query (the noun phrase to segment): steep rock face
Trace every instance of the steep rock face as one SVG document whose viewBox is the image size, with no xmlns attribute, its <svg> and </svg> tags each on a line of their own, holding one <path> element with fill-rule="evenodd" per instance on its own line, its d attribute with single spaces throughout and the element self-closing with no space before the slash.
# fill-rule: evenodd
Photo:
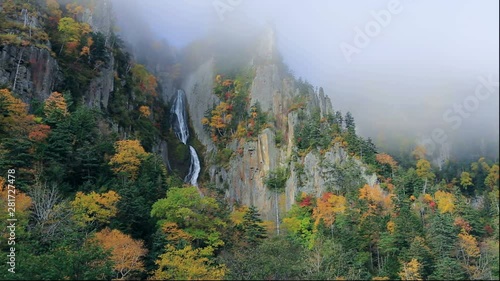
<svg viewBox="0 0 500 281">
<path fill-rule="evenodd" d="M 272 218 L 274 206 L 272 198 L 273 194 L 264 186 L 264 178 L 270 169 L 275 168 L 279 159 L 280 151 L 274 146 L 274 133 L 270 130 L 266 128 L 259 137 L 257 141 L 253 141 L 242 144 L 242 154 L 234 157 L 230 161 L 228 170 L 213 167 L 210 173 L 215 180 L 216 185 L 225 189 L 227 197 L 234 201 L 248 206 L 252 205 L 257 206 L 265 218 L 270 220 Z"/>
<path fill-rule="evenodd" d="M 277 92 L 281 85 L 278 73 L 278 69 L 276 65 L 263 65 L 256 67 L 256 75 L 251 87 L 251 104 L 259 102 L 263 110 L 266 111 L 272 109 L 273 101 L 273 97 Z"/>
<path fill-rule="evenodd" d="M 106 110 L 108 106 L 110 94 L 114 89 L 114 55 L 108 50 L 109 61 L 100 71 L 99 75 L 91 80 L 87 93 L 84 98 L 87 106 Z M 93 10 L 87 8 L 79 20 L 83 22 L 87 22 L 92 28 L 93 31 L 102 33 L 106 39 L 105 44 L 107 48 L 110 48 L 112 43 L 111 39 L 113 23 L 112 21 L 113 17 L 112 7 L 110 1 L 106 0 L 96 1 L 96 5 Z"/>
<path fill-rule="evenodd" d="M 215 166 L 209 167 L 209 176 L 218 188 L 224 189 L 227 197 L 234 203 L 256 206 L 265 220 L 275 221 L 277 209 L 280 213 L 290 209 L 295 202 L 297 196 L 303 192 L 317 196 L 328 190 L 340 190 L 344 187 L 342 167 L 349 165 L 357 174 L 355 184 L 360 185 L 364 183 L 374 184 L 376 180 L 376 175 L 366 175 L 366 169 L 360 161 L 349 156 L 345 150 L 337 144 L 321 154 L 316 150 L 309 151 L 306 155 L 298 156 L 295 144 L 295 128 L 299 121 L 297 111 L 289 112 L 295 99 L 301 94 L 293 79 L 281 73 L 273 58 L 275 54 L 273 32 L 267 31 L 256 52 L 256 57 L 252 60 L 255 71 L 255 76 L 250 89 L 250 96 L 251 104 L 259 102 L 263 111 L 267 111 L 274 121 L 274 128 L 262 130 L 255 141 L 234 141 L 229 147 L 235 152 L 225 167 Z M 205 65 L 198 70 L 196 75 L 191 75 L 189 85 L 203 85 L 204 93 L 192 91 L 186 87 L 191 116 L 195 127 L 199 131 L 198 136 L 206 144 L 211 145 L 211 141 L 203 130 L 200 121 L 207 107 L 212 105 L 211 83 L 199 82 L 201 69 L 207 70 Z M 331 100 L 324 93 L 322 89 L 315 93 L 311 87 L 307 94 L 308 98 L 305 108 L 306 114 L 310 114 L 315 110 L 319 109 L 322 118 L 333 112 Z M 266 175 L 278 167 L 286 167 L 290 173 L 283 193 L 279 195 L 276 206 L 275 193 L 269 190 L 265 184 Z M 282 139 L 277 145 L 276 140 L 276 132 L 280 133 Z M 204 107 L 194 103 L 204 103 Z"/>
<path fill-rule="evenodd" d="M 197 70 L 187 76 L 182 83 L 182 87 L 186 94 L 189 110 L 189 116 L 196 136 L 207 149 L 207 153 L 215 149 L 215 147 L 209 136 L 204 130 L 201 121 L 205 113 L 214 103 L 218 103 L 218 98 L 213 93 L 213 82 L 215 78 L 214 67 L 214 60 L 210 59 L 199 67 Z"/>
<path fill-rule="evenodd" d="M 111 54 L 110 57 L 107 67 L 102 68 L 98 76 L 92 79 L 89 85 L 88 93 L 84 97 L 86 105 L 90 107 L 99 108 L 105 110 L 107 109 L 111 92 L 114 90 L 114 58 Z"/>
<path fill-rule="evenodd" d="M 18 94 L 23 101 L 30 104 L 33 99 L 38 100 L 44 100 L 48 97 L 55 87 L 61 80 L 61 75 L 57 61 L 51 55 L 47 49 L 33 46 L 19 47 L 12 45 L 0 46 L 0 85 L 9 85 L 15 93 Z"/>
<path fill-rule="evenodd" d="M 251 64 L 255 71 L 255 76 L 251 84 L 249 97 L 251 104 L 259 102 L 263 111 L 266 111 L 273 121 L 274 127 L 265 129 L 254 140 L 233 140 L 228 146 L 233 152 L 229 162 L 221 165 L 215 164 L 209 159 L 214 157 L 216 148 L 208 134 L 203 128 L 201 121 L 206 111 L 220 101 L 213 93 L 214 80 L 215 76 L 213 59 L 203 64 L 185 78 L 181 86 L 186 93 L 190 117 L 196 137 L 207 147 L 206 160 L 208 174 L 216 187 L 223 190 L 232 203 L 257 206 L 264 220 L 275 221 L 277 209 L 282 214 L 294 204 L 297 196 L 303 192 L 319 196 L 327 190 L 338 190 L 345 188 L 341 169 L 348 164 L 357 174 L 355 185 L 365 183 L 374 184 L 376 180 L 375 175 L 367 175 L 363 163 L 347 154 L 338 144 L 321 153 L 316 148 L 299 157 L 295 141 L 295 128 L 299 123 L 298 112 L 291 110 L 299 95 L 303 95 L 293 79 L 282 72 L 274 60 L 275 54 L 274 34 L 269 31 L 264 33 L 263 40 L 259 44 Z M 314 111 L 319 109 L 322 118 L 334 112 L 330 98 L 321 89 L 316 93 L 311 87 L 305 95 L 309 98 L 305 104 L 305 114 L 310 115 Z M 275 201 L 275 193 L 267 188 L 265 181 L 267 174 L 279 167 L 286 167 L 290 173 L 284 190 Z M 281 139 L 277 142 L 277 131 Z"/>
<path fill-rule="evenodd" d="M 270 71 L 257 71 L 250 94 L 252 99 L 268 105 L 269 113 L 275 118 L 275 130 L 267 129 L 263 130 L 256 141 L 233 143 L 230 148 L 239 152 L 234 154 L 226 168 L 218 167 L 211 167 L 210 172 L 211 178 L 219 188 L 225 189 L 226 195 L 231 201 L 246 205 L 255 205 L 261 213 L 264 219 L 274 221 L 277 208 L 280 213 L 290 209 L 295 202 L 297 196 L 303 192 L 319 196 L 328 189 L 333 190 L 340 190 L 341 175 L 333 170 L 349 161 L 353 161 L 353 166 L 359 170 L 359 185 L 363 182 L 374 184 L 376 180 L 375 175 L 366 175 L 366 169 L 361 162 L 348 156 L 345 150 L 337 145 L 331 148 L 322 155 L 316 150 L 311 151 L 302 157 L 296 156 L 294 129 L 298 122 L 297 112 L 288 112 L 294 97 L 300 93 L 289 78 L 278 80 L 279 74 L 277 68 L 271 64 L 263 68 Z M 273 170 L 281 166 L 287 167 L 290 173 L 284 192 L 280 194 L 277 207 L 274 198 L 275 194 L 267 189 L 264 178 Z M 319 107 L 322 116 L 333 112 L 330 99 L 324 95 L 312 92 L 306 110 L 310 112 Z M 279 148 L 276 143 L 274 131 L 280 131 L 284 137 Z M 271 91 L 268 83 L 262 81 L 273 81 Z"/>
</svg>

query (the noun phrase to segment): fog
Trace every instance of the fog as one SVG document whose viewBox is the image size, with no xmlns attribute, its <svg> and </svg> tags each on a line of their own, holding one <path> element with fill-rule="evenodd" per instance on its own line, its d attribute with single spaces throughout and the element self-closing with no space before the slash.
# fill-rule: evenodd
<svg viewBox="0 0 500 281">
<path fill-rule="evenodd" d="M 431 149 L 450 142 L 455 151 L 461 151 L 471 157 L 482 154 L 498 155 L 499 123 L 499 2 L 495 0 L 473 1 L 455 1 L 367 0 L 363 1 L 207 0 L 115 0 L 113 3 L 122 37 L 133 42 L 147 38 L 162 39 L 179 50 L 202 38 L 224 34 L 228 42 L 255 33 L 266 25 L 272 25 L 276 31 L 277 47 L 285 62 L 297 77 L 302 77 L 315 86 L 322 86 L 331 99 L 335 110 L 352 111 L 356 121 L 358 132 L 365 137 L 372 137 L 380 148 L 390 150 L 401 143 L 424 143 Z"/>
</svg>

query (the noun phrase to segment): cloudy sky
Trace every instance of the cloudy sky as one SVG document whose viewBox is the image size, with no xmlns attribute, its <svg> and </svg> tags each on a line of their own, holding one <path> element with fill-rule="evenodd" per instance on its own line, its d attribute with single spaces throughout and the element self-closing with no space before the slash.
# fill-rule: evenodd
<svg viewBox="0 0 500 281">
<path fill-rule="evenodd" d="M 443 129 L 449 137 L 462 135 L 474 139 L 498 140 L 499 110 L 498 101 L 499 35 L 499 2 L 495 0 L 471 1 L 389 0 L 331 1 L 261 0 L 116 0 L 114 4 L 123 27 L 135 21 L 130 17 L 139 17 L 150 25 L 152 32 L 157 36 L 180 48 L 199 38 L 220 30 L 234 30 L 241 33 L 252 32 L 267 23 L 273 23 L 277 34 L 278 47 L 285 60 L 297 77 L 303 77 L 316 86 L 322 86 L 332 98 L 335 109 L 352 112 L 358 124 L 358 130 L 364 135 L 380 139 L 403 134 L 426 139 L 437 128 Z M 479 76 L 491 80 L 487 98 L 474 100 L 474 92 L 481 84 Z M 466 105 L 466 110 L 460 114 L 460 107 Z M 457 124 L 456 118 L 460 118 L 460 126 L 452 126 Z M 135 15 L 129 15 L 131 6 Z"/>
</svg>

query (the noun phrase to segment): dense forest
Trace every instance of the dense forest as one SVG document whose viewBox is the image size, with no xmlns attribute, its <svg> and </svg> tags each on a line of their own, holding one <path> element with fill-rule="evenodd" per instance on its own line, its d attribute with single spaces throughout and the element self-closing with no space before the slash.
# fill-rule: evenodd
<svg viewBox="0 0 500 281">
<path fill-rule="evenodd" d="M 60 280 L 142 279 L 161 280 L 221 279 L 289 280 L 293 279 L 366 280 L 499 280 L 499 163 L 482 157 L 473 162 L 450 160 L 440 169 L 433 165 L 422 146 L 417 146 L 396 157 L 379 150 L 371 140 L 357 135 L 355 119 L 350 112 L 323 111 L 311 101 L 325 93 L 301 78 L 297 78 L 279 61 L 259 61 L 255 64 L 276 64 L 297 90 L 276 115 L 254 96 L 252 84 L 258 72 L 254 66 L 217 67 L 211 90 L 216 99 L 198 120 L 190 119 L 190 143 L 200 154 L 202 170 L 196 187 L 183 182 L 189 165 L 189 149 L 176 138 L 172 122 L 172 100 L 167 100 L 157 70 L 130 54 L 124 41 L 113 31 L 106 33 L 91 26 L 88 15 L 98 10 L 100 1 L 2 0 L 0 14 L 0 54 L 4 57 L 14 54 L 10 64 L 3 58 L 0 67 L 0 183 L 1 252 L 0 275 L 1 280 Z M 227 169 L 248 150 L 248 143 L 261 141 L 263 134 L 273 135 L 272 145 L 290 154 L 264 173 L 261 179 L 276 210 L 265 210 L 271 215 L 264 217 L 259 207 L 232 200 L 226 195 L 236 186 L 216 180 L 208 167 Z M 298 188 L 290 207 L 283 203 L 290 185 L 302 186 L 311 170 L 305 159 L 312 155 L 327 160 L 332 151 L 340 152 L 342 161 L 319 161 L 325 174 L 320 195 Z M 184 55 L 184 61 L 169 61 L 165 69 L 174 86 L 204 56 L 199 54 L 200 46 L 193 45 Z M 95 80 L 110 70 L 113 85 L 107 105 L 88 103 Z M 57 65 L 50 90 L 45 96 L 38 86 L 41 74 L 53 60 Z M 210 151 L 197 137 L 193 123 L 200 124 L 214 147 Z M 166 142 L 167 160 L 157 146 L 161 141 Z M 373 174 L 376 180 L 370 184 L 362 177 Z M 292 131 L 283 129 L 291 120 L 294 115 Z M 162 46 L 150 45 L 152 51 Z"/>
</svg>

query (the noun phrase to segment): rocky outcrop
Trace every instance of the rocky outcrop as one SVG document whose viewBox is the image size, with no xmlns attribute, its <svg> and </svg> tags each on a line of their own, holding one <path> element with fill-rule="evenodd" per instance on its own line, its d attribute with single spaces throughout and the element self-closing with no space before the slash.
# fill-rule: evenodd
<svg viewBox="0 0 500 281">
<path fill-rule="evenodd" d="M 241 155 L 236 154 L 232 158 L 227 169 L 213 166 L 210 171 L 210 175 L 218 187 L 225 189 L 226 195 L 232 202 L 243 204 L 248 206 L 253 205 L 257 207 L 265 219 L 271 220 L 275 216 L 274 209 L 275 207 L 273 197 L 275 194 L 268 190 L 264 183 L 265 176 L 280 163 L 280 158 L 281 152 L 276 146 L 274 142 L 274 134 L 270 129 L 266 129 L 261 133 L 256 141 L 250 141 L 240 145 L 241 151 Z"/>
<path fill-rule="evenodd" d="M 262 65 L 256 67 L 256 74 L 251 87 L 251 104 L 259 102 L 263 110 L 266 111 L 271 110 L 273 106 L 273 96 L 277 93 L 280 88 L 281 81 L 279 77 L 277 65 Z"/>
<path fill-rule="evenodd" d="M 107 110 L 110 95 L 114 88 L 114 57 L 111 51 L 107 49 L 109 60 L 101 69 L 97 77 L 92 79 L 89 85 L 88 92 L 84 97 L 86 106 Z M 111 2 L 107 0 L 102 0 L 95 3 L 94 9 L 86 9 L 80 17 L 79 21 L 88 23 L 94 32 L 98 32 L 103 34 L 105 38 L 105 44 L 107 48 L 110 48 L 112 43 L 111 40 L 113 24 L 113 14 Z"/>
<path fill-rule="evenodd" d="M 114 58 L 111 54 L 108 65 L 102 68 L 98 76 L 92 79 L 89 85 L 89 89 L 87 93 L 84 98 L 87 106 L 101 109 L 106 110 L 108 106 L 110 94 L 114 89 Z"/>
<path fill-rule="evenodd" d="M 9 87 L 26 103 L 31 104 L 31 100 L 45 100 L 50 94 L 56 86 L 62 79 L 62 74 L 60 73 L 58 64 L 47 49 L 33 46 L 20 47 L 13 45 L 0 46 L 0 85 Z"/>
<path fill-rule="evenodd" d="M 189 109 L 188 112 L 195 135 L 206 148 L 208 152 L 213 151 L 215 147 L 207 133 L 205 132 L 201 121 L 206 111 L 212 108 L 213 103 L 218 103 L 218 98 L 213 93 L 213 82 L 215 78 L 214 67 L 214 60 L 210 59 L 199 67 L 197 70 L 187 76 L 182 83 L 182 87 L 186 94 Z"/>
</svg>

